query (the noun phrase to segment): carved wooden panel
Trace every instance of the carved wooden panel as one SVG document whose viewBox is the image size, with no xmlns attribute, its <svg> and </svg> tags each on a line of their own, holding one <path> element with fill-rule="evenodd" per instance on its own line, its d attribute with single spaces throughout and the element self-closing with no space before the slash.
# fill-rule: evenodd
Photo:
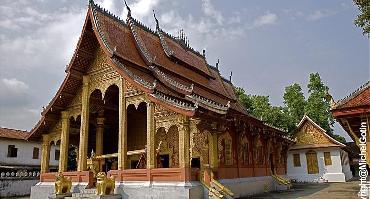
<svg viewBox="0 0 370 199">
<path fill-rule="evenodd" d="M 126 81 L 125 84 L 126 84 L 125 95 L 127 97 L 138 95 L 143 94 L 144 92 L 138 89 L 130 83 Z"/>
<path fill-rule="evenodd" d="M 298 131 L 295 135 L 296 139 L 297 137 L 297 141 L 296 145 L 305 144 L 328 144 L 333 142 L 326 136 L 325 136 L 321 130 L 310 122 L 306 121 L 303 125 Z"/>
<path fill-rule="evenodd" d="M 227 132 L 224 132 L 218 139 L 218 152 L 219 160 L 220 164 L 228 165 L 232 165 L 233 163 L 233 152 L 232 139 L 231 135 Z"/>
<path fill-rule="evenodd" d="M 176 125 L 178 128 L 179 120 L 182 116 L 179 114 L 173 111 L 167 109 L 160 105 L 156 104 L 155 107 L 154 114 L 156 126 L 156 131 L 160 128 L 165 128 L 166 133 L 167 132 L 171 126 Z"/>
<path fill-rule="evenodd" d="M 155 147 L 158 151 L 159 154 L 168 154 L 170 158 L 170 160 L 169 164 L 171 168 L 174 168 L 179 167 L 179 133 L 176 125 L 170 127 L 168 131 L 167 131 L 163 128 L 161 128 L 156 131 L 155 138 Z M 159 161 L 157 161 L 157 167 L 160 167 Z"/>
<path fill-rule="evenodd" d="M 239 162 L 240 162 L 244 165 L 248 165 L 252 162 L 251 158 L 250 149 L 249 151 L 250 144 L 247 136 L 245 132 L 239 134 L 239 139 L 238 152 L 238 156 Z"/>
<path fill-rule="evenodd" d="M 122 79 L 123 80 L 113 67 L 108 64 L 108 58 L 105 54 L 101 48 L 99 48 L 96 53 L 96 55 L 92 63 L 87 72 L 87 73 L 90 77 L 90 82 L 89 91 L 90 95 L 96 89 L 100 90 L 104 98 L 105 91 L 108 89 L 109 86 L 116 84 L 119 88 L 120 84 L 119 84 Z"/>
<path fill-rule="evenodd" d="M 209 139 L 210 133 L 207 131 L 202 131 L 198 129 L 192 125 L 191 126 L 191 132 L 190 136 L 191 144 L 191 153 L 192 157 L 199 157 L 202 165 L 211 163 L 209 161 Z"/>
</svg>

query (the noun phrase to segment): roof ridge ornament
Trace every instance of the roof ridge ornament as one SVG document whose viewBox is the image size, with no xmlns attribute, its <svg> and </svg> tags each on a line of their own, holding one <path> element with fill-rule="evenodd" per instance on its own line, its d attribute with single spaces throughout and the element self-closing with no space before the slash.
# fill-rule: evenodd
<svg viewBox="0 0 370 199">
<path fill-rule="evenodd" d="M 159 30 L 159 22 L 157 18 L 156 17 L 154 9 L 153 10 L 153 15 L 156 22 L 156 29 Z"/>
<path fill-rule="evenodd" d="M 95 5 L 94 0 L 89 0 L 89 5 Z"/>
<path fill-rule="evenodd" d="M 131 10 L 128 5 L 126 1 L 127 0 L 124 0 L 125 5 L 128 11 L 127 17 L 131 17 Z"/>
</svg>

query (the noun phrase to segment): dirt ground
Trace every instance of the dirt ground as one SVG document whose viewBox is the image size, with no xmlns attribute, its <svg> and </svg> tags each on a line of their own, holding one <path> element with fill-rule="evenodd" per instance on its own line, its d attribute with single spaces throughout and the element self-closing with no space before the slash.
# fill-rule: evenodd
<svg viewBox="0 0 370 199">
<path fill-rule="evenodd" d="M 294 198 L 305 199 L 354 199 L 359 197 L 357 195 L 359 190 L 358 181 L 353 180 L 348 182 L 342 183 L 324 183 L 320 184 L 316 183 L 297 183 L 293 184 L 293 188 L 290 190 L 282 192 L 272 192 L 254 196 L 247 198 L 250 199 L 293 199 Z"/>
</svg>

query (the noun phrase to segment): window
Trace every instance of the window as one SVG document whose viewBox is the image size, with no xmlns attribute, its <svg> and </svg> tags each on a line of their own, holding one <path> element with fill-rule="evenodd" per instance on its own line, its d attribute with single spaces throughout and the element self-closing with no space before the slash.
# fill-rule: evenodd
<svg viewBox="0 0 370 199">
<path fill-rule="evenodd" d="M 38 159 L 39 157 L 39 148 L 35 147 L 33 149 L 33 159 Z"/>
<path fill-rule="evenodd" d="M 8 152 L 7 157 L 17 157 L 17 153 L 18 149 L 14 146 L 16 145 L 8 145 Z"/>
<path fill-rule="evenodd" d="M 167 154 L 162 154 L 164 155 L 160 155 L 159 158 L 163 169 L 164 168 L 169 168 L 169 155 Z"/>
<path fill-rule="evenodd" d="M 294 167 L 300 167 L 301 165 L 300 158 L 300 154 L 293 154 Z"/>
<path fill-rule="evenodd" d="M 55 152 L 55 160 L 59 160 L 60 156 L 60 150 L 56 149 Z"/>
<path fill-rule="evenodd" d="M 324 157 L 325 165 L 332 165 L 332 162 L 330 152 L 324 152 Z"/>
</svg>

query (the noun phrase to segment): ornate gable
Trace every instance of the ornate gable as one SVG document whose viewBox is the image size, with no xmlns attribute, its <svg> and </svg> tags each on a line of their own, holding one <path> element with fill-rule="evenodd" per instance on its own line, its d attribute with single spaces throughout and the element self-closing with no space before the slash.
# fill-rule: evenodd
<svg viewBox="0 0 370 199">
<path fill-rule="evenodd" d="M 305 144 L 303 145 L 312 144 L 331 144 L 332 142 L 328 137 L 323 134 L 323 131 L 311 123 L 310 121 L 306 120 L 302 126 L 298 130 L 295 136 L 297 139 L 296 145 L 300 145 Z"/>
<path fill-rule="evenodd" d="M 344 147 L 345 145 L 337 141 L 331 137 L 318 125 L 307 116 L 305 115 L 302 119 L 298 125 L 296 132 L 293 137 L 296 139 L 296 144 L 290 148 L 290 150 L 295 149 L 311 148 L 332 147 Z"/>
</svg>

